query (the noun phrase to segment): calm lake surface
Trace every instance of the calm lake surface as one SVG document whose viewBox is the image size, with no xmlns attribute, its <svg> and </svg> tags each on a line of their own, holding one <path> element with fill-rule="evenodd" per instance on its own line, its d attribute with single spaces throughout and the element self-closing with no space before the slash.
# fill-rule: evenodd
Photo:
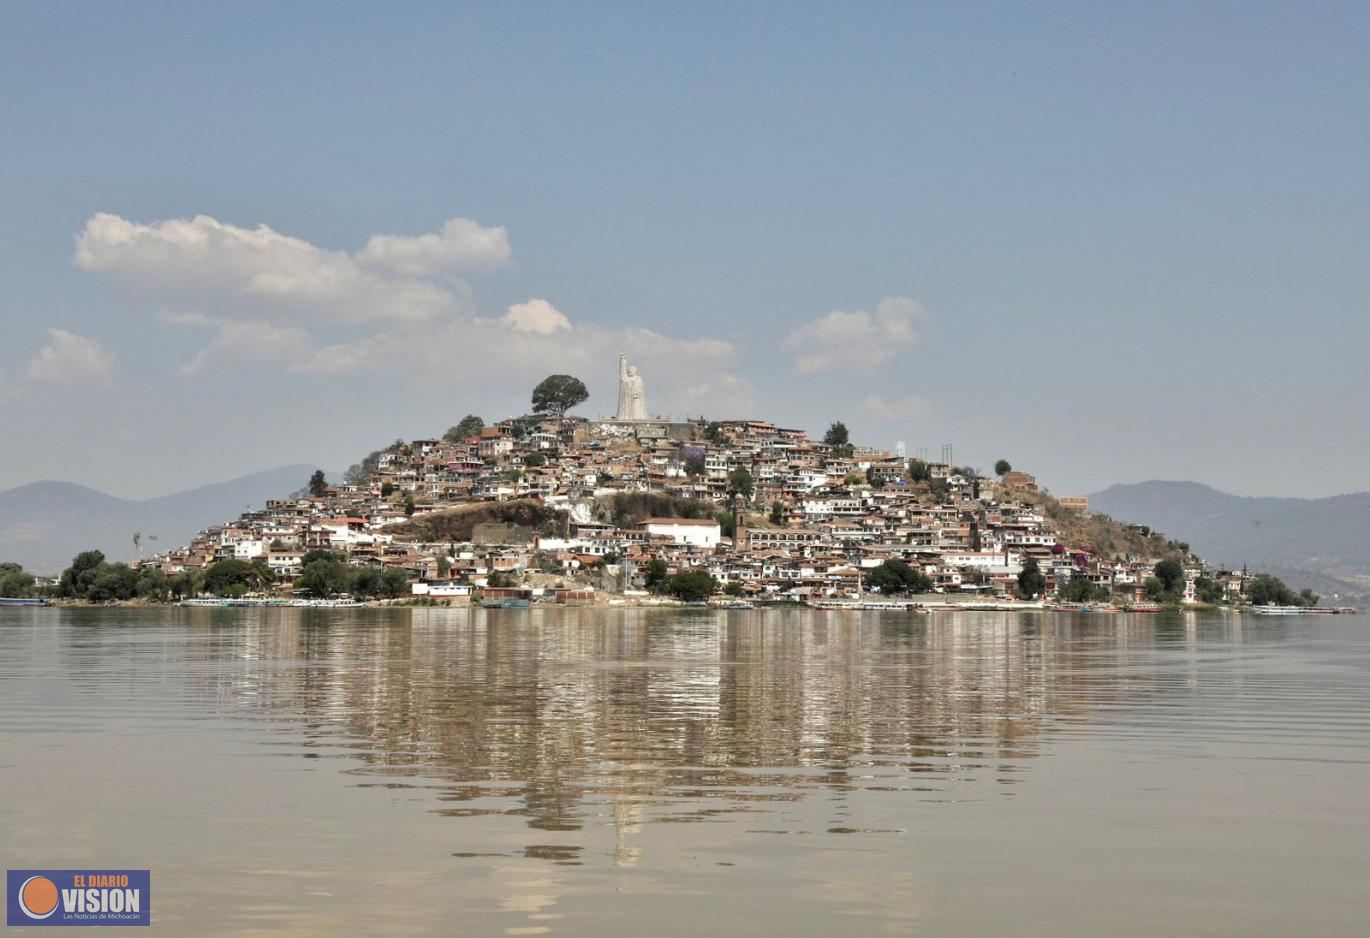
<svg viewBox="0 0 1370 938">
<path fill-rule="evenodd" d="M 170 934 L 737 935 L 1365 935 L 1370 926 L 1370 620 L 1363 616 L 1266 618 L 1229 615 L 902 614 L 772 610 L 41 610 L 0 609 L 0 847 L 8 867 L 127 867 L 152 869 L 154 928 Z"/>
</svg>

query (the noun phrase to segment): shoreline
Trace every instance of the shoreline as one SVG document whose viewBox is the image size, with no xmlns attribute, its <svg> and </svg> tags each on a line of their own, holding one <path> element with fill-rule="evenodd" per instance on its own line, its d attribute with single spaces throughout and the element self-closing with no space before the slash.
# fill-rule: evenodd
<svg viewBox="0 0 1370 938">
<path fill-rule="evenodd" d="M 730 611 L 777 609 L 809 609 L 818 612 L 904 612 L 921 615 L 935 612 L 1074 613 L 1094 615 L 1151 615 L 1172 612 L 1209 612 L 1270 616 L 1358 615 L 1362 610 L 1352 607 L 1265 608 L 1247 605 L 1235 606 L 1204 604 L 1150 604 L 1127 606 L 1019 601 L 991 601 L 832 599 L 805 601 L 779 600 L 751 600 L 733 596 L 723 601 L 686 601 L 663 597 L 647 597 L 600 593 L 593 601 L 535 602 L 523 608 L 589 608 L 606 609 L 645 608 L 704 609 Z M 348 610 L 390 608 L 433 608 L 472 609 L 495 608 L 483 605 L 478 598 L 443 598 L 409 597 L 374 600 L 199 597 L 192 600 L 158 602 L 140 599 L 97 602 L 66 598 L 58 598 L 0 606 L 18 609 L 53 608 L 156 608 Z"/>
</svg>

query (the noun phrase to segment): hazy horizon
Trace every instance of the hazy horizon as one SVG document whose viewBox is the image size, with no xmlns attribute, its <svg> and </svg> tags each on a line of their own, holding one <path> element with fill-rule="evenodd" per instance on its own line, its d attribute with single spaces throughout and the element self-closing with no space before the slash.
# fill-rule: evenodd
<svg viewBox="0 0 1370 938">
<path fill-rule="evenodd" d="M 8 337 L 0 351 L 0 490 L 52 478 L 139 500 L 297 463 L 339 470 L 389 440 L 437 434 L 470 411 L 490 420 L 525 411 L 532 386 L 550 372 L 571 372 L 591 388 L 584 416 L 612 412 L 619 350 L 641 367 L 652 413 L 763 418 L 818 434 L 843 419 L 858 442 L 936 456 L 952 442 L 956 462 L 986 469 L 1005 457 L 1059 494 L 1090 494 L 1117 483 L 1183 478 L 1238 495 L 1320 497 L 1369 489 L 1370 391 L 1360 379 L 1369 332 L 1370 240 L 1370 68 L 1361 49 L 1370 9 L 1356 4 L 1087 5 L 742 9 L 708 4 L 676 14 L 629 5 L 576 9 L 237 5 L 221 8 L 51 3 L 0 8 L 0 119 L 18 145 L 0 151 L 0 319 Z"/>
</svg>

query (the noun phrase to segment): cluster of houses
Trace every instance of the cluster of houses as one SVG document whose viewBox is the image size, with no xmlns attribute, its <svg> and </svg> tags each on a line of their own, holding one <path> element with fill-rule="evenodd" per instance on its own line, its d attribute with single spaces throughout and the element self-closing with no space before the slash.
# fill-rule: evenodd
<svg viewBox="0 0 1370 938">
<path fill-rule="evenodd" d="M 1008 471 L 990 478 L 951 465 L 911 460 L 879 450 L 811 440 L 805 432 L 760 421 L 593 421 L 567 416 L 509 418 L 466 438 L 423 439 L 394 444 L 344 481 L 268 504 L 202 533 L 189 546 L 149 560 L 170 576 L 227 558 L 264 562 L 287 591 L 310 550 L 325 548 L 358 563 L 403 569 L 417 595 L 458 598 L 498 583 L 582 596 L 644 591 L 657 559 L 671 572 L 704 569 L 734 593 L 775 599 L 814 599 L 862 594 L 870 571 L 889 560 L 903 560 L 948 594 L 1011 596 L 1028 559 L 1035 560 L 1052 592 L 1083 576 L 1123 601 L 1142 601 L 1155 556 L 1102 556 L 1089 544 L 1065 542 L 1049 510 L 1088 512 L 1085 498 L 1050 500 L 1027 473 Z M 467 541 L 424 542 L 419 534 L 423 517 L 480 503 L 532 501 L 555 521 L 536 528 L 496 523 L 477 524 Z M 662 495 L 696 507 L 688 517 L 649 517 L 614 525 L 603 507 L 619 495 Z M 1212 576 L 1231 596 L 1241 593 L 1241 575 L 1208 573 L 1193 560 L 1185 565 L 1185 599 L 1192 601 L 1197 577 Z"/>
</svg>

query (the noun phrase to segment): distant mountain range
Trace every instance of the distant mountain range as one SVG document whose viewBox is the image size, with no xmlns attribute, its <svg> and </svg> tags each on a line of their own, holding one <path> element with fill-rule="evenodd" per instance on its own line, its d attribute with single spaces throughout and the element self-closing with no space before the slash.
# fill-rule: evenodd
<svg viewBox="0 0 1370 938">
<path fill-rule="evenodd" d="M 1336 596 L 1349 603 L 1370 600 L 1370 492 L 1315 499 L 1236 496 L 1193 482 L 1153 481 L 1137 484 L 1117 485 L 1090 496 L 1090 508 L 1129 523 L 1148 525 L 1169 537 L 1186 542 L 1208 562 L 1236 569 L 1246 563 L 1252 571 L 1272 572 L 1298 588 L 1311 588 L 1329 602 Z"/>
<path fill-rule="evenodd" d="M 315 466 L 297 465 L 270 470 L 166 496 L 140 501 L 120 499 L 77 484 L 52 481 L 37 482 L 0 493 L 0 561 L 18 562 L 34 573 L 52 575 L 67 567 L 75 553 L 92 548 L 102 550 L 110 560 L 131 561 L 136 555 L 132 539 L 135 530 L 143 533 L 145 555 L 187 544 L 199 530 L 236 518 L 249 506 L 260 509 L 267 499 L 284 497 L 305 487 Z"/>
</svg>

